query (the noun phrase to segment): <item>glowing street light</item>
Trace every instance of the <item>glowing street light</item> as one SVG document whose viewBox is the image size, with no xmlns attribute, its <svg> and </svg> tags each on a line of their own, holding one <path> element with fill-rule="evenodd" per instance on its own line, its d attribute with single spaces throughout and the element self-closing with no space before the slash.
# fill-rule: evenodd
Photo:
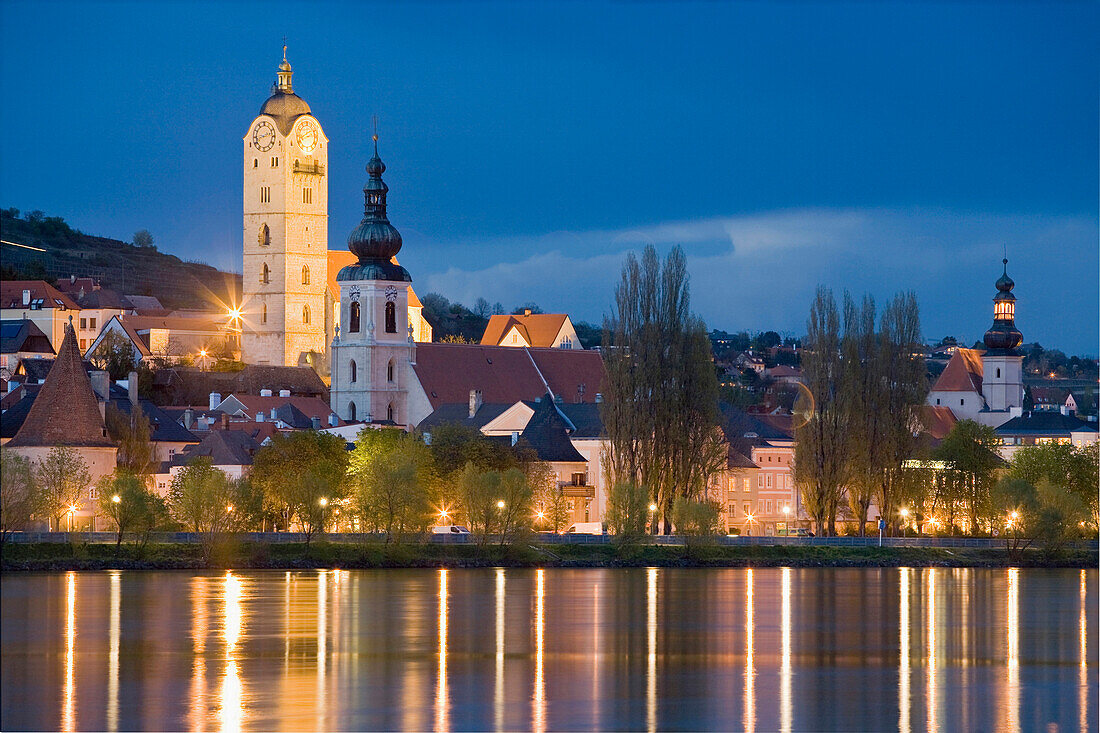
<svg viewBox="0 0 1100 733">
<path fill-rule="evenodd" d="M 234 511 L 234 507 L 232 504 L 228 504 L 226 508 L 227 512 L 231 513 Z"/>
<path fill-rule="evenodd" d="M 116 494 L 111 497 L 111 501 L 116 504 L 120 503 L 121 501 L 121 497 Z"/>
<path fill-rule="evenodd" d="M 651 503 L 648 508 L 650 513 L 655 512 L 656 512 L 658 507 L 655 503 Z"/>
<path fill-rule="evenodd" d="M 328 504 L 328 499 L 324 497 L 322 497 L 319 501 L 319 505 L 323 508 L 327 506 Z"/>
<path fill-rule="evenodd" d="M 791 511 L 791 509 L 789 505 L 784 505 L 782 509 L 784 515 L 789 515 Z"/>
<path fill-rule="evenodd" d="M 900 511 L 901 516 L 904 518 L 908 518 L 909 514 L 910 513 L 908 508 L 902 508 Z"/>
<path fill-rule="evenodd" d="M 496 504 L 497 508 L 500 509 L 504 509 L 506 503 L 502 500 L 498 500 Z"/>
</svg>

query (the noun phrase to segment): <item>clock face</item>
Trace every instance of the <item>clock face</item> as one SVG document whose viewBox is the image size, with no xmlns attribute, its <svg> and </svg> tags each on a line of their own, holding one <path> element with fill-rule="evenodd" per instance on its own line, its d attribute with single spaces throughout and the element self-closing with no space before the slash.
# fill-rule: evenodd
<svg viewBox="0 0 1100 733">
<path fill-rule="evenodd" d="M 398 292 L 394 286 L 388 286 L 385 293 L 387 300 L 392 301 L 396 300 Z"/>
<path fill-rule="evenodd" d="M 267 151 L 273 146 L 276 138 L 275 129 L 268 121 L 261 121 L 256 127 L 253 134 L 253 144 L 261 151 Z"/>
<path fill-rule="evenodd" d="M 319 136 L 318 131 L 315 125 L 307 120 L 299 126 L 297 134 L 297 142 L 300 149 L 306 153 L 310 153 L 316 148 Z"/>
</svg>

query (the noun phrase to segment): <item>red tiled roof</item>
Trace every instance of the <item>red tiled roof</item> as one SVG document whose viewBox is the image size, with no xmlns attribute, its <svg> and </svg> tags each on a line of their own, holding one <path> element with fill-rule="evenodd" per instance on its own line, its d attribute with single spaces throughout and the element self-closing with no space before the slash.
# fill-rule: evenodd
<svg viewBox="0 0 1100 733">
<path fill-rule="evenodd" d="M 543 378 L 556 396 L 560 395 L 566 403 L 581 402 L 594 402 L 596 394 L 603 389 L 604 369 L 601 355 L 595 351 L 545 348 L 537 349 L 459 344 L 421 343 L 416 345 L 416 362 L 414 369 L 434 410 L 444 403 L 466 403 L 471 389 L 481 390 L 483 403 L 509 403 L 540 398 L 548 390 Z M 583 384 L 583 393 L 578 392 Z"/>
<path fill-rule="evenodd" d="M 0 282 L 0 307 L 7 308 L 30 308 L 23 304 L 23 290 L 29 290 L 31 301 L 42 299 L 41 309 L 52 309 L 60 307 L 72 310 L 80 310 L 79 306 L 67 295 L 45 281 L 37 280 L 10 280 Z"/>
<path fill-rule="evenodd" d="M 924 429 L 931 437 L 937 440 L 942 440 L 951 430 L 957 422 L 957 418 L 947 406 L 920 405 L 919 418 Z"/>
<path fill-rule="evenodd" d="M 489 320 L 480 343 L 484 345 L 499 345 L 515 326 L 531 347 L 553 347 L 555 339 L 568 318 L 568 314 L 520 314 L 518 315 L 492 315 Z"/>
<path fill-rule="evenodd" d="M 13 447 L 22 446 L 71 446 L 114 447 L 114 443 L 108 438 L 96 395 L 93 391 L 89 377 L 85 370 L 72 324 L 65 325 L 65 335 L 53 365 L 38 393 L 24 423 L 8 445 Z"/>
<path fill-rule="evenodd" d="M 300 396 L 293 395 L 285 397 L 274 395 L 269 397 L 254 395 L 233 393 L 225 398 L 232 396 L 244 405 L 249 417 L 254 417 L 256 413 L 263 411 L 267 416 L 272 409 L 276 409 L 283 405 L 289 404 L 294 406 L 308 417 L 319 417 L 324 425 L 328 426 L 327 422 L 328 416 L 334 412 L 328 403 L 316 397 Z M 342 420 L 339 424 L 345 424 Z"/>
<path fill-rule="evenodd" d="M 950 391 L 975 392 L 982 394 L 983 367 L 979 352 L 972 349 L 958 348 L 952 357 L 932 388 L 932 391 Z"/>
</svg>

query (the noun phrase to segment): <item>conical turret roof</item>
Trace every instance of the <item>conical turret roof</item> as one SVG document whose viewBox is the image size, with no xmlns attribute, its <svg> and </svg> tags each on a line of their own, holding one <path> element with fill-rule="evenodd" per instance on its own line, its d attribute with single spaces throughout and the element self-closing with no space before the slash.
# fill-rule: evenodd
<svg viewBox="0 0 1100 733">
<path fill-rule="evenodd" d="M 115 447 L 108 437 L 98 402 L 83 364 L 72 322 L 65 326 L 65 335 L 57 356 L 20 429 L 6 447 L 56 446 Z"/>
</svg>

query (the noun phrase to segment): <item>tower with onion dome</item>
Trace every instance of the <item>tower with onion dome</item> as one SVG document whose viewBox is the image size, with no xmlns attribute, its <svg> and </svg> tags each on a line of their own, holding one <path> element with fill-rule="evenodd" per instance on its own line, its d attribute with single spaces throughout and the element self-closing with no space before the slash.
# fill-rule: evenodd
<svg viewBox="0 0 1100 733">
<path fill-rule="evenodd" d="M 327 162 L 329 142 L 308 103 L 294 92 L 292 81 L 293 72 L 284 47 L 274 86 L 243 138 L 243 298 L 241 305 L 241 357 L 246 363 L 285 366 L 309 365 L 322 371 L 326 346 L 326 318 L 331 317 L 325 298 L 328 268 L 327 233 Z"/>
<path fill-rule="evenodd" d="M 388 187 L 382 177 L 386 167 L 378 153 L 378 138 L 375 134 L 373 156 L 367 165 L 368 181 L 364 188 L 364 218 L 348 237 L 348 249 L 358 260 L 342 268 L 335 277 L 339 287 L 340 329 L 331 343 L 331 408 L 344 420 L 403 425 L 408 423 L 408 383 L 412 377 L 411 365 L 415 357 L 415 344 L 409 320 L 408 297 L 411 276 L 395 259 L 402 246 L 401 235 L 388 219 L 387 205 Z"/>
<path fill-rule="evenodd" d="M 1022 378 L 1022 356 L 1016 350 L 1022 341 L 1022 334 L 1014 324 L 1016 299 L 1013 293 L 1014 281 L 1007 275 L 1007 257 L 1003 262 L 1003 273 L 996 283 L 997 293 L 994 297 L 994 323 L 984 336 L 986 350 L 981 358 L 983 367 L 982 390 L 987 409 L 994 412 L 1001 412 L 1022 407 L 1024 398 L 1024 388 Z"/>
</svg>

